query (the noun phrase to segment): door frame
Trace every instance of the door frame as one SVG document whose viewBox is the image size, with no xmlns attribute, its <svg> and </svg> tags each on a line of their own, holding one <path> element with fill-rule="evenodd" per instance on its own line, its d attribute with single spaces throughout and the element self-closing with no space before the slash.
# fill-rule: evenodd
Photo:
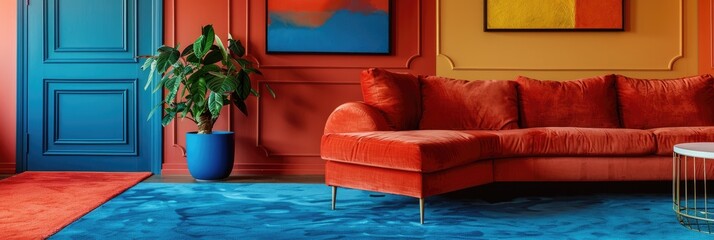
<svg viewBox="0 0 714 240">
<path fill-rule="evenodd" d="M 28 81 L 27 77 L 28 67 L 27 31 L 28 32 L 27 4 L 31 4 L 30 0 L 17 0 L 17 51 L 17 90 L 16 153 L 16 173 L 20 173 L 27 170 L 27 161 L 29 138 L 28 133 L 27 99 Z M 155 117 L 149 120 L 150 124 L 150 145 L 149 154 L 151 170 L 153 174 L 161 174 L 161 165 L 163 157 L 162 152 L 162 144 L 163 138 L 162 134 L 161 119 Z M 152 24 L 151 49 L 156 49 L 163 45 L 163 0 L 152 0 Z M 151 99 L 151 106 L 154 106 L 162 102 L 162 94 L 152 94 Z M 153 81 L 150 89 L 155 88 L 159 81 Z"/>
</svg>

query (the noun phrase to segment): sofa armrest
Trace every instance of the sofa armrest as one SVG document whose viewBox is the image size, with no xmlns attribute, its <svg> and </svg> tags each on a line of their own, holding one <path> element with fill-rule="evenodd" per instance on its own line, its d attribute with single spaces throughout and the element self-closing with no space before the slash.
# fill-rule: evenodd
<svg viewBox="0 0 714 240">
<path fill-rule="evenodd" d="M 363 102 L 348 102 L 337 107 L 329 116 L 325 125 L 324 134 L 333 133 L 361 132 L 366 131 L 385 131 L 392 130 L 389 126 L 383 114 L 377 109 Z"/>
</svg>

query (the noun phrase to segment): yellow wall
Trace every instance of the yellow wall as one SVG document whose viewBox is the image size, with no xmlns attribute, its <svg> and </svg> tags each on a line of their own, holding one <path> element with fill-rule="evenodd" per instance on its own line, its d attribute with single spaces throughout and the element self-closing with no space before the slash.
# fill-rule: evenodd
<svg viewBox="0 0 714 240">
<path fill-rule="evenodd" d="M 625 21 L 626 30 L 622 32 L 483 32 L 483 0 L 437 0 L 437 75 L 463 79 L 514 79 L 518 74 L 541 79 L 563 80 L 615 73 L 636 77 L 665 78 L 697 75 L 697 11 L 696 0 L 625 0 Z"/>
</svg>

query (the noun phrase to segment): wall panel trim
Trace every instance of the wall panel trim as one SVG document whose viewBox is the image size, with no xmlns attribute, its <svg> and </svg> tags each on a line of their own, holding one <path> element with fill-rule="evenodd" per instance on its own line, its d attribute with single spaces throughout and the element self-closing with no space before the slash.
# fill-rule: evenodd
<svg viewBox="0 0 714 240">
<path fill-rule="evenodd" d="M 256 144 L 255 146 L 262 150 L 265 153 L 266 157 L 320 157 L 319 153 L 310 154 L 298 153 L 274 153 L 268 150 L 268 147 L 262 143 L 262 131 L 261 131 L 263 124 L 262 125 L 261 102 L 262 98 L 258 98 L 258 101 L 256 101 L 256 117 L 257 115 L 256 124 Z M 359 86 L 361 84 L 358 82 L 353 82 L 341 81 L 337 82 L 319 81 L 300 81 L 278 80 L 263 80 L 258 82 L 260 84 L 264 83 L 273 84 L 295 84 L 318 85 L 355 85 Z"/>
<path fill-rule="evenodd" d="M 710 48 L 709 57 L 710 69 L 714 70 L 714 0 L 709 0 L 709 26 L 710 28 L 708 33 L 709 37 L 708 41 L 709 41 Z"/>
<path fill-rule="evenodd" d="M 415 22 L 417 27 L 416 36 L 417 41 L 415 53 L 408 57 L 406 59 L 402 66 L 381 66 L 367 65 L 351 66 L 329 65 L 280 65 L 265 63 L 261 64 L 259 60 L 251 54 L 251 56 L 260 68 L 279 68 L 283 69 L 302 68 L 315 69 L 313 68 L 326 69 L 364 69 L 372 67 L 377 67 L 393 69 L 410 69 L 412 62 L 417 58 L 422 56 L 422 10 L 423 0 L 419 0 L 416 4 L 416 14 L 417 18 Z M 394 26 L 390 29 L 392 36 L 392 41 L 396 40 Z M 247 28 L 246 37 L 246 41 L 250 42 L 249 28 Z M 396 20 L 393 20 L 395 16 L 391 16 L 392 20 L 392 25 L 396 25 Z M 248 22 L 249 17 L 249 13 L 246 14 L 246 22 Z M 250 55 L 250 51 L 246 48 L 246 55 Z M 391 14 L 395 14 L 394 9 Z M 389 57 L 395 57 L 390 54 Z M 246 8 L 247 9 L 248 13 L 250 8 Z M 393 45 L 397 45 L 396 41 Z M 249 3 L 249 0 L 245 1 Z"/>
<path fill-rule="evenodd" d="M 448 62 L 451 70 L 459 71 L 466 70 L 497 71 L 669 71 L 673 70 L 674 64 L 680 59 L 684 58 L 684 20 L 685 16 L 684 11 L 684 0 L 679 0 L 679 30 L 678 53 L 670 59 L 667 62 L 664 67 L 658 68 L 580 68 L 543 68 L 521 67 L 516 66 L 496 67 L 459 66 L 455 63 L 454 59 L 441 51 L 442 38 L 441 21 L 442 11 L 441 7 L 443 0 L 436 0 L 436 13 L 437 17 L 436 30 L 437 34 L 436 39 L 436 43 L 437 57 L 442 58 Z M 714 68 L 714 60 L 711 67 Z M 714 51 L 713 53 L 713 60 L 714 58 Z M 712 44 L 714 47 L 714 42 Z"/>
</svg>

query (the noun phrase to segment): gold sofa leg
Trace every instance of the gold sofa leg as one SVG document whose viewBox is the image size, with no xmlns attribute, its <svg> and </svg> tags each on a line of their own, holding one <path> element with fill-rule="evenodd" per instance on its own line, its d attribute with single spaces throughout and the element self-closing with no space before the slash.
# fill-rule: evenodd
<svg viewBox="0 0 714 240">
<path fill-rule="evenodd" d="M 331 186 L 332 190 L 332 194 L 331 209 L 334 210 L 335 210 L 336 200 L 337 189 L 336 186 Z"/>
<path fill-rule="evenodd" d="M 425 206 L 424 198 L 419 198 L 420 216 L 420 224 L 424 224 L 424 204 Z"/>
</svg>

